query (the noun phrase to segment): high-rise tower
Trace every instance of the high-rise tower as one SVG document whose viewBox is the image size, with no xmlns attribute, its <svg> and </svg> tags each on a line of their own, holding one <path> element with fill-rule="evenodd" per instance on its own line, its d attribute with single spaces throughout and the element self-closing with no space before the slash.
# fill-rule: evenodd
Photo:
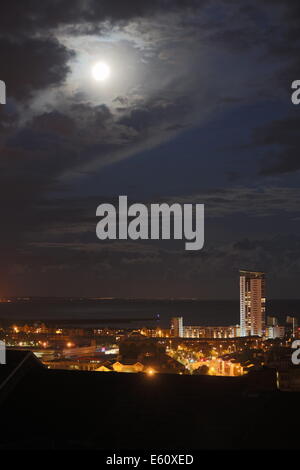
<svg viewBox="0 0 300 470">
<path fill-rule="evenodd" d="M 263 272 L 250 271 L 240 270 L 240 318 L 241 336 L 247 336 L 254 335 L 263 336 L 265 328 L 265 273 Z"/>
</svg>

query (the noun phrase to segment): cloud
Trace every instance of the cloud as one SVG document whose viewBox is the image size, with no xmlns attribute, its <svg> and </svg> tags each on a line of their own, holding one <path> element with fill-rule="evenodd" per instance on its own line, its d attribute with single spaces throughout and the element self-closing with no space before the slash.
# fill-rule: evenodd
<svg viewBox="0 0 300 470">
<path fill-rule="evenodd" d="M 262 163 L 262 167 L 260 171 L 261 175 L 268 176 L 273 175 L 277 175 L 294 172 L 300 170 L 299 151 L 299 139 L 300 117 L 294 115 L 271 121 L 255 130 L 253 134 L 253 146 L 262 147 L 267 149 L 266 157 Z"/>
<path fill-rule="evenodd" d="M 191 194 L 185 197 L 172 198 L 170 202 L 190 203 L 194 204 L 199 203 L 205 204 L 206 218 L 222 218 L 232 216 L 246 215 L 252 218 L 262 218 L 278 216 L 284 214 L 294 217 L 299 215 L 300 189 L 297 187 L 290 187 L 262 186 L 255 188 L 239 186 L 229 188 L 219 188 L 199 191 L 199 193 Z"/>
<path fill-rule="evenodd" d="M 110 0 L 88 0 L 84 1 L 78 0 L 73 0 L 71 4 L 68 0 L 44 0 L 42 3 L 37 0 L 30 0 L 25 4 L 16 0 L 11 0 L 2 7 L 0 22 L 0 30 L 2 34 L 9 34 L 16 33 L 24 35 L 31 35 L 48 30 L 54 30 L 63 25 L 90 24 L 90 25 L 107 20 L 116 21 L 126 21 L 133 18 L 142 17 L 166 10 L 183 9 L 200 6 L 206 3 L 205 1 L 189 0 L 154 0 L 150 2 L 141 2 L 138 0 L 131 0 L 125 3 L 123 0 L 114 0 L 113 4 Z"/>
<path fill-rule="evenodd" d="M 277 241 L 244 239 L 207 245 L 198 257 L 187 256 L 178 246 L 149 244 L 95 244 L 95 209 L 102 198 L 76 197 L 76 191 L 88 193 L 90 187 L 82 188 L 76 178 L 84 172 L 98 173 L 104 165 L 110 165 L 158 146 L 183 132 L 199 127 L 240 106 L 254 105 L 269 100 L 289 100 L 289 79 L 296 79 L 299 68 L 299 7 L 296 2 L 282 3 L 274 0 L 265 5 L 260 2 L 217 1 L 165 0 L 144 1 L 50 0 L 21 2 L 12 0 L 1 6 L 0 27 L 0 57 L 4 66 L 0 77 L 7 83 L 8 105 L 0 110 L 0 176 L 2 272 L 13 265 L 10 280 L 29 272 L 38 284 L 40 274 L 55 284 L 55 272 L 60 274 L 59 281 L 78 278 L 76 287 L 97 273 L 96 280 L 112 279 L 125 285 L 128 275 L 146 282 L 157 279 L 197 282 L 208 274 L 213 281 L 215 272 L 222 276 L 231 265 L 232 274 L 242 263 L 262 264 L 275 271 L 276 267 L 287 271 L 287 264 L 276 256 L 282 252 L 293 265 L 293 272 L 297 272 L 297 242 L 291 240 L 291 253 Z M 206 204 L 208 219 L 237 218 L 246 213 L 256 221 L 283 213 L 294 219 L 298 216 L 299 188 L 282 186 L 250 188 L 236 186 L 199 191 L 184 198 L 173 196 L 176 201 Z M 261 176 L 282 175 L 299 170 L 297 143 L 298 117 L 291 116 L 274 120 L 254 131 L 252 147 L 266 149 L 266 157 L 261 167 Z M 112 84 L 102 88 L 91 83 L 88 72 L 91 63 L 102 56 L 111 60 L 114 71 Z"/>
<path fill-rule="evenodd" d="M 1 61 L 6 64 L 1 71 L 1 78 L 7 84 L 7 95 L 21 101 L 25 100 L 33 94 L 42 89 L 62 84 L 69 70 L 67 63 L 72 56 L 72 52 L 68 50 L 54 38 L 22 38 L 2 37 L 0 41 L 0 53 Z"/>
</svg>

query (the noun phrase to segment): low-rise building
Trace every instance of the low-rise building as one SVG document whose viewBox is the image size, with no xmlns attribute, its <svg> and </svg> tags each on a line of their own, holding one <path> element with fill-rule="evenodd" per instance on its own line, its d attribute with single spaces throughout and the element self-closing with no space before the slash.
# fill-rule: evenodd
<svg viewBox="0 0 300 470">
<path fill-rule="evenodd" d="M 234 326 L 184 326 L 184 337 L 187 338 L 234 338 L 240 336 L 240 328 L 238 324 Z"/>
</svg>

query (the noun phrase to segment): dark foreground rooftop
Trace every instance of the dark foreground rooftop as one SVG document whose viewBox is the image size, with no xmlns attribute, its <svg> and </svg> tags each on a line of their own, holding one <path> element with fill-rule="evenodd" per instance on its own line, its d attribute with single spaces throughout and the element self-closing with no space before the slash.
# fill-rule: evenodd
<svg viewBox="0 0 300 470">
<path fill-rule="evenodd" d="M 32 359 L 31 365 L 2 399 L 0 406 L 2 433 L 0 439 L 0 449 L 104 449 L 108 450 L 127 449 L 216 449 L 299 448 L 297 430 L 299 419 L 299 393 L 285 393 L 260 387 L 255 390 L 247 378 L 232 378 L 157 374 L 150 376 L 143 374 L 127 374 L 108 372 L 79 372 L 45 369 Z M 11 355 L 12 360 L 17 361 L 16 356 Z"/>
</svg>

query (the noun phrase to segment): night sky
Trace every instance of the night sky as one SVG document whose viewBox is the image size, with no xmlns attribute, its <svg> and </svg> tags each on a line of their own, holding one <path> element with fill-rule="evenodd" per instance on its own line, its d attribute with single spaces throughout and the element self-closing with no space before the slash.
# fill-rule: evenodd
<svg viewBox="0 0 300 470">
<path fill-rule="evenodd" d="M 0 4 L 0 79 L 7 83 L 7 105 L 0 105 L 0 157 L 1 227 L 0 296 L 19 295 L 76 296 L 238 298 L 238 268 L 267 271 L 267 297 L 287 298 L 299 297 L 300 256 L 299 177 L 300 164 L 299 151 L 300 107 L 291 103 L 291 83 L 300 77 L 300 3 L 296 1 L 180 0 L 128 0 L 35 0 L 21 1 L 11 0 Z M 205 204 L 205 245 L 202 251 L 186 252 L 182 241 L 99 241 L 96 236 L 96 208 L 100 203 L 116 201 L 119 195 L 127 195 L 131 202 L 185 202 Z M 111 75 L 105 82 L 94 81 L 90 69 L 99 61 L 109 64 Z"/>
</svg>

